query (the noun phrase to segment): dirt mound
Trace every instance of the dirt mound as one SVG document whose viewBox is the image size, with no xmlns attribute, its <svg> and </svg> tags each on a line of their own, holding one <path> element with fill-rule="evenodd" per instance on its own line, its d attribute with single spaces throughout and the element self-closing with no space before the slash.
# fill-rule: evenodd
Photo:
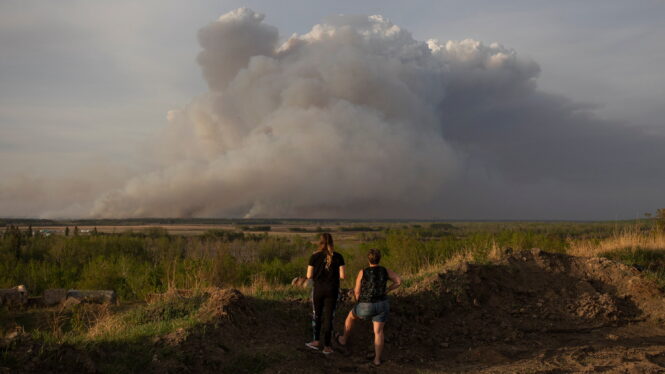
<svg viewBox="0 0 665 374">
<path fill-rule="evenodd" d="M 2 339 L 0 339 L 0 350 L 6 355 L 3 359 L 8 358 L 7 363 L 0 359 L 0 373 L 61 373 L 65 372 L 78 373 L 92 373 L 96 371 L 94 361 L 87 352 L 84 352 L 68 344 L 60 345 L 57 350 L 50 349 L 44 349 L 44 345 L 40 342 L 35 341 L 29 333 L 25 333 L 22 329 L 18 329 L 9 333 Z M 8 368 L 3 364 L 21 363 L 18 367 Z M 4 353 L 11 351 L 11 356 Z"/>
<path fill-rule="evenodd" d="M 607 326 L 617 326 L 636 320 L 657 320 L 665 318 L 665 307 L 662 293 L 653 282 L 641 277 L 638 270 L 603 258 L 583 258 L 534 250 L 506 254 L 496 262 L 486 265 L 463 264 L 456 269 L 439 274 L 425 281 L 415 292 L 407 290 L 401 293 L 402 300 L 393 304 L 396 317 L 394 340 L 404 345 L 415 343 L 414 339 L 431 340 L 430 345 L 448 341 L 475 340 L 490 342 L 499 341 L 511 342 L 529 333 L 576 332 Z M 432 337 L 432 328 L 440 335 Z"/>
<path fill-rule="evenodd" d="M 155 373 L 190 372 L 210 372 L 223 369 L 233 359 L 228 355 L 232 350 L 230 346 L 243 344 L 242 341 L 246 339 L 247 330 L 251 329 L 254 324 L 255 316 L 244 295 L 236 289 L 208 288 L 202 294 L 204 299 L 197 312 L 197 319 L 203 322 L 190 329 L 179 328 L 175 331 L 155 339 L 155 347 L 159 348 L 152 358 L 151 371 Z"/>
<path fill-rule="evenodd" d="M 206 301 L 201 306 L 199 310 L 198 315 L 201 320 L 208 321 L 221 318 L 228 318 L 232 319 L 236 314 L 248 312 L 247 304 L 243 294 L 236 289 L 209 288 L 204 292 L 208 296 Z"/>
</svg>

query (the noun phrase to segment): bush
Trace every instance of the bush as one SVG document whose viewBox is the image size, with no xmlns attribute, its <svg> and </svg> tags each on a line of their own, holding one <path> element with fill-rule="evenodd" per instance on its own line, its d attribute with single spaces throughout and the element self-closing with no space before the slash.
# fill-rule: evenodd
<svg viewBox="0 0 665 374">
<path fill-rule="evenodd" d="M 431 223 L 430 226 L 431 229 L 438 230 L 451 230 L 455 229 L 455 226 L 451 225 L 453 224 L 445 223 Z"/>
<path fill-rule="evenodd" d="M 663 209 L 657 209 L 656 214 L 656 226 L 657 230 L 662 232 L 665 231 L 665 208 L 661 208 Z"/>
<path fill-rule="evenodd" d="M 346 232 L 368 231 L 379 231 L 383 230 L 383 227 L 379 227 L 361 226 L 342 226 L 338 229 L 341 231 Z"/>
<path fill-rule="evenodd" d="M 264 232 L 271 231 L 271 226 L 240 226 L 241 230 L 246 231 L 260 231 Z"/>
<path fill-rule="evenodd" d="M 211 229 L 204 232 L 202 236 L 208 240 L 215 240 L 219 239 L 225 242 L 232 242 L 238 240 L 243 240 L 247 238 L 244 233 L 240 232 L 224 230 L 215 229 Z"/>
</svg>

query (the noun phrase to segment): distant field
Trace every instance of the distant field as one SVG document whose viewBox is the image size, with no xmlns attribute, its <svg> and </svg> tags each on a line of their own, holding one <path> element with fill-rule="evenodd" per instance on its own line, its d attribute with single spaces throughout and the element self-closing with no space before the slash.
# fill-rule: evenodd
<svg viewBox="0 0 665 374">
<path fill-rule="evenodd" d="M 317 240 L 320 232 L 335 232 L 335 240 L 341 245 L 359 242 L 363 233 L 376 232 L 390 227 L 397 228 L 408 227 L 407 223 L 370 223 L 364 222 L 356 224 L 348 222 L 334 222 L 323 225 L 316 222 L 265 224 L 247 224 L 243 223 L 237 224 L 196 224 L 186 223 L 164 224 L 159 223 L 102 225 L 86 224 L 69 224 L 65 223 L 54 225 L 33 226 L 35 231 L 47 231 L 54 235 L 64 235 L 68 226 L 71 233 L 77 226 L 81 235 L 88 235 L 96 229 L 98 233 L 111 234 L 117 234 L 133 232 L 143 232 L 157 228 L 166 230 L 170 235 L 187 236 L 194 236 L 201 235 L 212 230 L 218 230 L 231 231 L 282 237 L 299 236 L 307 238 L 313 241 Z M 23 224 L 18 226 L 22 231 L 27 229 L 29 225 Z M 5 230 L 0 226 L 0 232 Z"/>
<path fill-rule="evenodd" d="M 38 230 L 49 230 L 55 233 L 64 233 L 65 228 L 77 226 L 81 230 L 91 230 L 95 228 L 100 232 L 109 233 L 120 233 L 130 231 L 139 231 L 157 227 L 162 228 L 173 234 L 199 234 L 209 230 L 238 230 L 248 232 L 265 232 L 259 228 L 269 227 L 268 233 L 279 234 L 291 234 L 314 233 L 325 231 L 345 233 L 353 233 L 379 231 L 387 229 L 424 228 L 451 225 L 456 228 L 468 231 L 481 231 L 492 232 L 506 230 L 569 230 L 573 233 L 584 231 L 609 231 L 637 225 L 642 226 L 651 226 L 654 220 L 592 221 L 438 221 L 388 220 L 302 220 L 234 219 L 182 219 L 80 220 L 70 220 L 56 221 L 52 220 L 0 218 L 0 233 L 10 224 L 25 230 L 29 225 Z"/>
<path fill-rule="evenodd" d="M 379 235 L 387 230 L 415 229 L 422 232 L 430 229 L 437 230 L 448 227 L 454 233 L 461 235 L 472 232 L 498 233 L 508 231 L 531 232 L 573 238 L 603 238 L 614 232 L 637 225 L 645 229 L 651 226 L 650 220 L 593 222 L 557 221 L 460 221 L 450 222 L 432 221 L 428 222 L 407 220 L 403 221 L 328 220 L 226 219 L 142 219 L 120 220 L 82 220 L 60 221 L 29 219 L 0 219 L 0 233 L 4 231 L 4 225 L 17 225 L 22 230 L 26 230 L 31 225 L 35 231 L 45 231 L 55 235 L 64 235 L 67 227 L 73 234 L 74 226 L 78 228 L 81 236 L 89 235 L 96 229 L 98 233 L 111 234 L 136 233 L 147 232 L 156 228 L 166 230 L 170 235 L 183 236 L 196 236 L 217 230 L 259 234 L 276 237 L 288 237 L 299 236 L 313 242 L 317 240 L 320 232 L 332 232 L 337 244 L 343 246 L 356 245 L 373 236 Z"/>
<path fill-rule="evenodd" d="M 135 233 L 147 232 L 156 228 L 166 230 L 170 235 L 185 236 L 198 236 L 216 230 L 261 234 L 278 237 L 299 236 L 315 242 L 320 232 L 332 232 L 338 245 L 354 245 L 388 230 L 412 229 L 417 231 L 438 230 L 447 227 L 451 229 L 451 233 L 462 235 L 473 232 L 496 233 L 510 231 L 529 232 L 547 235 L 580 239 L 602 238 L 626 229 L 650 230 L 654 224 L 653 220 L 600 221 L 596 222 L 572 221 L 451 221 L 375 220 L 337 220 L 329 219 L 317 220 L 295 219 L 121 219 L 87 220 L 66 220 L 16 219 L 0 218 L 0 234 L 10 225 L 18 226 L 22 230 L 26 230 L 31 225 L 35 231 L 46 231 L 54 235 L 64 235 L 67 226 L 72 233 L 76 226 L 82 236 L 88 235 L 96 229 L 98 233 L 110 234 Z"/>
</svg>

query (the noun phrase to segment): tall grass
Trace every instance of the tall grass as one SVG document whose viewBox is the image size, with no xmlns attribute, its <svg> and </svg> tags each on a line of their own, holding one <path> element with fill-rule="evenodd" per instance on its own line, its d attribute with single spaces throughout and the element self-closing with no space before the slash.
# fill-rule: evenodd
<svg viewBox="0 0 665 374">
<path fill-rule="evenodd" d="M 200 289 L 208 287 L 244 287 L 259 295 L 287 295 L 286 291 L 268 291 L 289 284 L 292 278 L 304 275 L 309 257 L 315 248 L 316 234 L 281 237 L 224 230 L 211 230 L 199 236 L 177 236 L 160 229 L 152 228 L 144 231 L 119 234 L 102 234 L 87 236 L 31 236 L 19 230 L 6 230 L 0 241 L 0 287 L 11 287 L 24 283 L 33 295 L 49 288 L 114 289 L 122 300 L 142 300 L 151 294 L 164 292 L 169 289 Z M 383 230 L 357 234 L 358 242 L 343 242 L 336 248 L 346 259 L 348 275 L 342 286 L 352 288 L 356 272 L 367 265 L 366 252 L 371 248 L 379 248 L 383 254 L 382 264 L 402 274 L 410 274 L 457 259 L 466 259 L 479 263 L 488 262 L 508 246 L 516 250 L 537 247 L 547 251 L 569 253 L 580 256 L 597 256 L 621 250 L 665 250 L 665 234 L 656 232 L 648 222 L 630 226 L 626 225 L 583 223 L 495 223 L 476 223 L 393 225 Z"/>
<path fill-rule="evenodd" d="M 570 241 L 569 253 L 576 256 L 591 257 L 605 257 L 641 269 L 646 277 L 653 279 L 661 289 L 665 289 L 665 233 L 658 227 L 648 230 L 637 226 L 622 229 L 613 233 L 610 237 L 602 239 Z"/>
<path fill-rule="evenodd" d="M 294 277 L 303 273 L 314 245 L 300 237 L 282 238 L 260 235 L 212 232 L 198 237 L 171 236 L 164 231 L 150 229 L 149 232 L 66 237 L 62 236 L 40 237 L 14 230 L 0 237 L 0 288 L 25 284 L 31 294 L 36 295 L 49 288 L 112 289 L 116 291 L 121 300 L 141 300 L 150 294 L 163 292 L 170 288 L 199 289 L 212 286 L 221 287 L 249 285 L 257 274 L 274 284 L 287 284 Z"/>
<path fill-rule="evenodd" d="M 570 240 L 568 253 L 577 256 L 591 257 L 614 251 L 623 250 L 637 251 L 638 250 L 665 250 L 665 233 L 654 230 L 652 231 L 646 231 L 635 228 L 628 228 L 613 233 L 610 237 L 603 239 L 581 240 Z"/>
</svg>

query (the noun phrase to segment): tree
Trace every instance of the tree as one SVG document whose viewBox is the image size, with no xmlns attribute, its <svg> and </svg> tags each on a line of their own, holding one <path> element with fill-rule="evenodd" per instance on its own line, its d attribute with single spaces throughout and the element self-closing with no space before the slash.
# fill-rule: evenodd
<svg viewBox="0 0 665 374">
<path fill-rule="evenodd" d="M 13 253 L 16 259 L 18 260 L 20 259 L 22 239 L 22 234 L 18 226 L 11 225 L 7 228 L 6 232 L 8 241 L 8 246 L 9 250 Z"/>
<path fill-rule="evenodd" d="M 656 226 L 659 231 L 665 231 L 665 208 L 661 208 L 656 211 L 656 217 L 657 223 L 656 221 Z"/>
</svg>

